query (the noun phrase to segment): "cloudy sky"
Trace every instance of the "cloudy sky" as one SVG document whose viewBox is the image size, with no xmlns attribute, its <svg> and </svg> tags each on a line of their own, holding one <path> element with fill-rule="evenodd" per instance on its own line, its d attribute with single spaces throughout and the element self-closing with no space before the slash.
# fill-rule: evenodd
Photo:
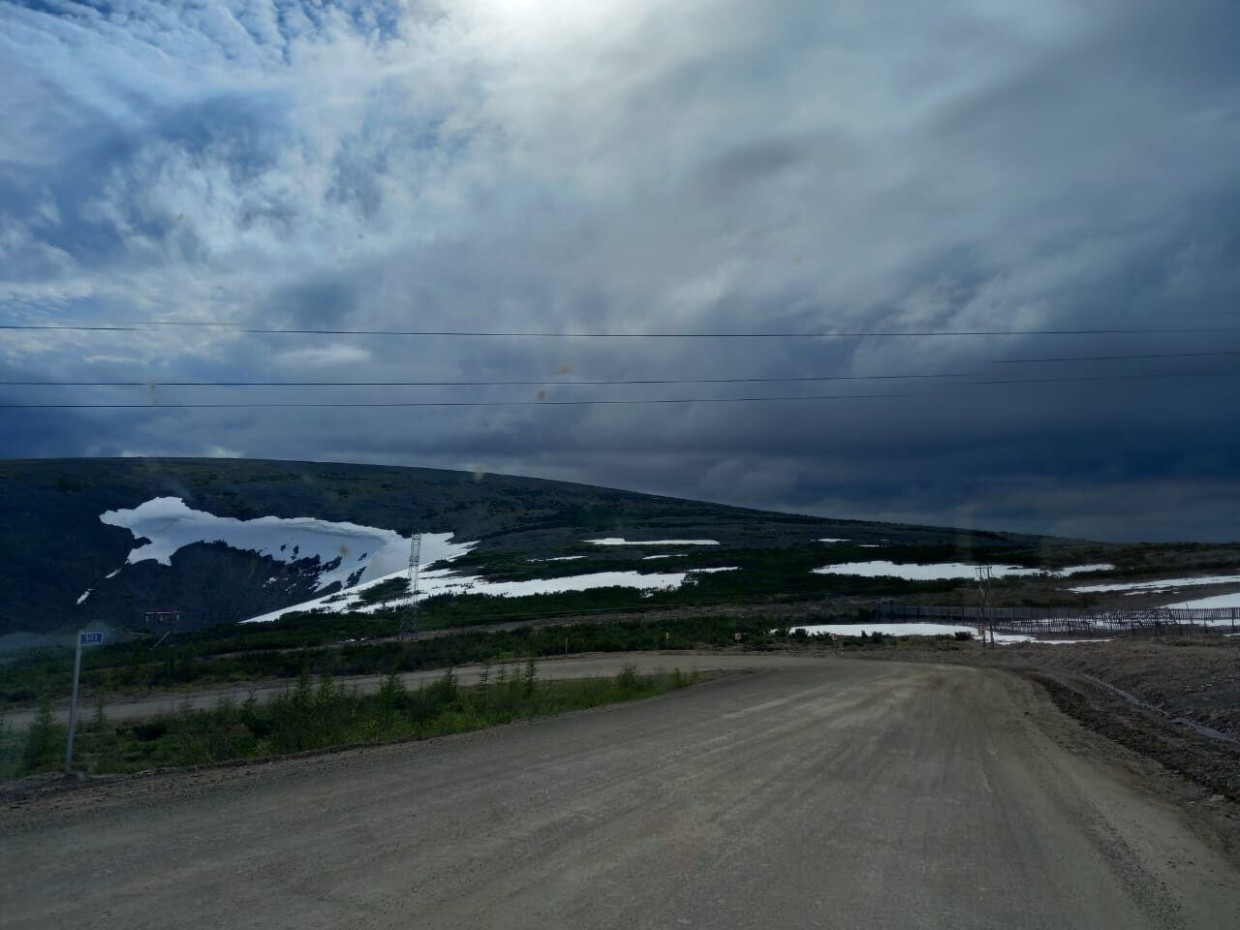
<svg viewBox="0 0 1240 930">
<path fill-rule="evenodd" d="M 1240 539 L 1240 4 L 1227 0 L 538 0 L 103 2 L 0 3 L 0 323 L 28 326 L 166 321 L 225 324 L 108 330 L 0 330 L 0 404 L 137 404 L 127 408 L 0 408 L 0 456 L 221 455 L 477 468 L 801 512 L 1126 539 Z M 521 381 L 521 385 L 184 387 L 162 381 Z M 243 328 L 554 333 L 555 337 L 261 334 Z M 580 334 L 785 333 L 779 338 L 587 338 Z M 571 405 L 563 401 L 806 397 L 724 403 Z M 502 402 L 504 406 L 326 407 L 322 403 Z M 132 381 L 139 387 L 19 386 L 20 381 Z M 183 407 L 211 403 L 304 403 L 310 407 Z M 840 333 L 1009 333 L 1005 335 L 821 336 Z M 573 385 L 574 380 L 682 383 Z"/>
</svg>

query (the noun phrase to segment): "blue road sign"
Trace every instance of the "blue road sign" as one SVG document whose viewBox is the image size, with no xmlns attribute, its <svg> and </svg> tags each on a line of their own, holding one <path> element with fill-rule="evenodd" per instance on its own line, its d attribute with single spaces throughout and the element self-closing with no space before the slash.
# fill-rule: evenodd
<svg viewBox="0 0 1240 930">
<path fill-rule="evenodd" d="M 102 644 L 104 636 L 103 632 L 82 632 L 80 635 L 80 645 L 85 646 Z"/>
</svg>

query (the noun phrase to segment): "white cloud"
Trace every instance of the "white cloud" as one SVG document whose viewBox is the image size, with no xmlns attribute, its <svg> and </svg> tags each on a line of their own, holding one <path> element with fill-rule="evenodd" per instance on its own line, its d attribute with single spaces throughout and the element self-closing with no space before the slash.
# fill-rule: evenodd
<svg viewBox="0 0 1240 930">
<path fill-rule="evenodd" d="M 345 344 L 338 344 L 324 347 L 311 347 L 303 349 L 278 353 L 272 361 L 275 366 L 294 372 L 337 366 L 349 366 L 363 364 L 371 360 L 372 354 L 360 346 Z"/>
<path fill-rule="evenodd" d="M 1148 0 L 1088 6 L 1066 0 L 911 2 L 452 0 L 424 3 L 126 2 L 98 10 L 0 8 L 0 66 L 14 82 L 0 109 L 0 306 L 12 320 L 188 319 L 315 327 L 586 330 L 1069 327 L 1175 320 L 1184 309 L 1232 308 L 1240 291 L 1232 229 L 1238 199 L 1234 6 L 1214 1 L 1175 11 Z M 102 421 L 64 417 L 59 449 L 200 449 L 219 442 L 252 455 L 482 463 L 493 468 L 659 487 L 778 506 L 837 498 L 827 483 L 885 474 L 915 438 L 943 470 L 890 506 L 911 512 L 946 512 L 942 490 L 962 467 L 941 457 L 936 444 L 1010 449 L 1036 433 L 1052 445 L 1087 435 L 1132 449 L 1133 470 L 1175 471 L 1175 445 L 1135 449 L 1132 424 L 1170 431 L 1183 413 L 1126 384 L 1121 392 L 984 390 L 960 403 L 386 411 L 182 413 Z M 1016 340 L 616 344 L 256 337 L 209 329 L 147 333 L 0 334 L 0 364 L 42 376 L 243 380 L 366 370 L 367 380 L 540 380 L 549 398 L 723 395 L 722 387 L 581 389 L 555 383 L 587 378 L 979 371 L 1023 349 Z M 357 400 L 536 399 L 541 388 L 354 391 Z M 769 393 L 908 390 L 917 383 L 775 385 Z M 1224 410 L 1206 440 L 1218 462 L 1233 454 Z M 1082 455 L 1074 468 L 1097 471 L 1104 454 Z M 997 454 L 986 469 L 1026 468 Z M 205 398 L 162 388 L 157 398 Z"/>
</svg>

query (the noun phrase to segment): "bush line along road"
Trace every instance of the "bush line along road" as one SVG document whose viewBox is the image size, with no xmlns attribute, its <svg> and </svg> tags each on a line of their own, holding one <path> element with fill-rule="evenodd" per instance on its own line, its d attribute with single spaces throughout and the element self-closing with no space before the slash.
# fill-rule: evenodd
<svg viewBox="0 0 1240 930">
<path fill-rule="evenodd" d="M 736 656 L 732 671 L 704 684 L 656 698 L 438 740 L 382 746 L 256 765 L 125 779 L 13 799 L 0 814 L 5 927 L 536 927 L 814 927 L 1211 928 L 1240 926 L 1240 869 L 1220 839 L 1152 789 L 1124 753 L 1057 712 L 1035 684 L 996 669 L 769 656 Z M 640 671 L 686 665 L 682 656 L 640 656 Z M 557 662 L 599 673 L 602 659 Z"/>
</svg>

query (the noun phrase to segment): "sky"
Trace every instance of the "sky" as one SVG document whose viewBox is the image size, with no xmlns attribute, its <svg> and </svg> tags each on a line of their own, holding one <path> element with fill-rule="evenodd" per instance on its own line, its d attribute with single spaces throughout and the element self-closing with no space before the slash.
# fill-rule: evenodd
<svg viewBox="0 0 1240 930">
<path fill-rule="evenodd" d="M 144 324 L 127 330 L 0 329 L 0 405 L 129 404 L 133 407 L 0 406 L 0 457 L 211 455 L 412 465 L 536 476 L 801 513 L 1114 539 L 1240 540 L 1240 4 L 1221 0 L 590 0 L 95 2 L 0 2 L 0 323 L 19 326 Z M 174 386 L 165 381 L 258 381 L 337 382 L 337 386 Z M 365 335 L 341 330 L 554 334 L 549 336 Z M 325 403 L 487 403 L 492 406 L 325 407 Z M 343 381 L 489 382 L 446 386 L 338 385 Z M 12 382 L 129 381 L 130 387 L 20 385 Z M 243 329 L 332 329 L 328 334 L 248 333 Z M 257 401 L 305 407 L 184 407 Z M 1004 335 L 823 336 L 840 332 Z M 689 400 L 696 403 L 569 404 L 564 402 Z M 669 381 L 678 383 L 574 385 L 574 381 Z"/>
</svg>

